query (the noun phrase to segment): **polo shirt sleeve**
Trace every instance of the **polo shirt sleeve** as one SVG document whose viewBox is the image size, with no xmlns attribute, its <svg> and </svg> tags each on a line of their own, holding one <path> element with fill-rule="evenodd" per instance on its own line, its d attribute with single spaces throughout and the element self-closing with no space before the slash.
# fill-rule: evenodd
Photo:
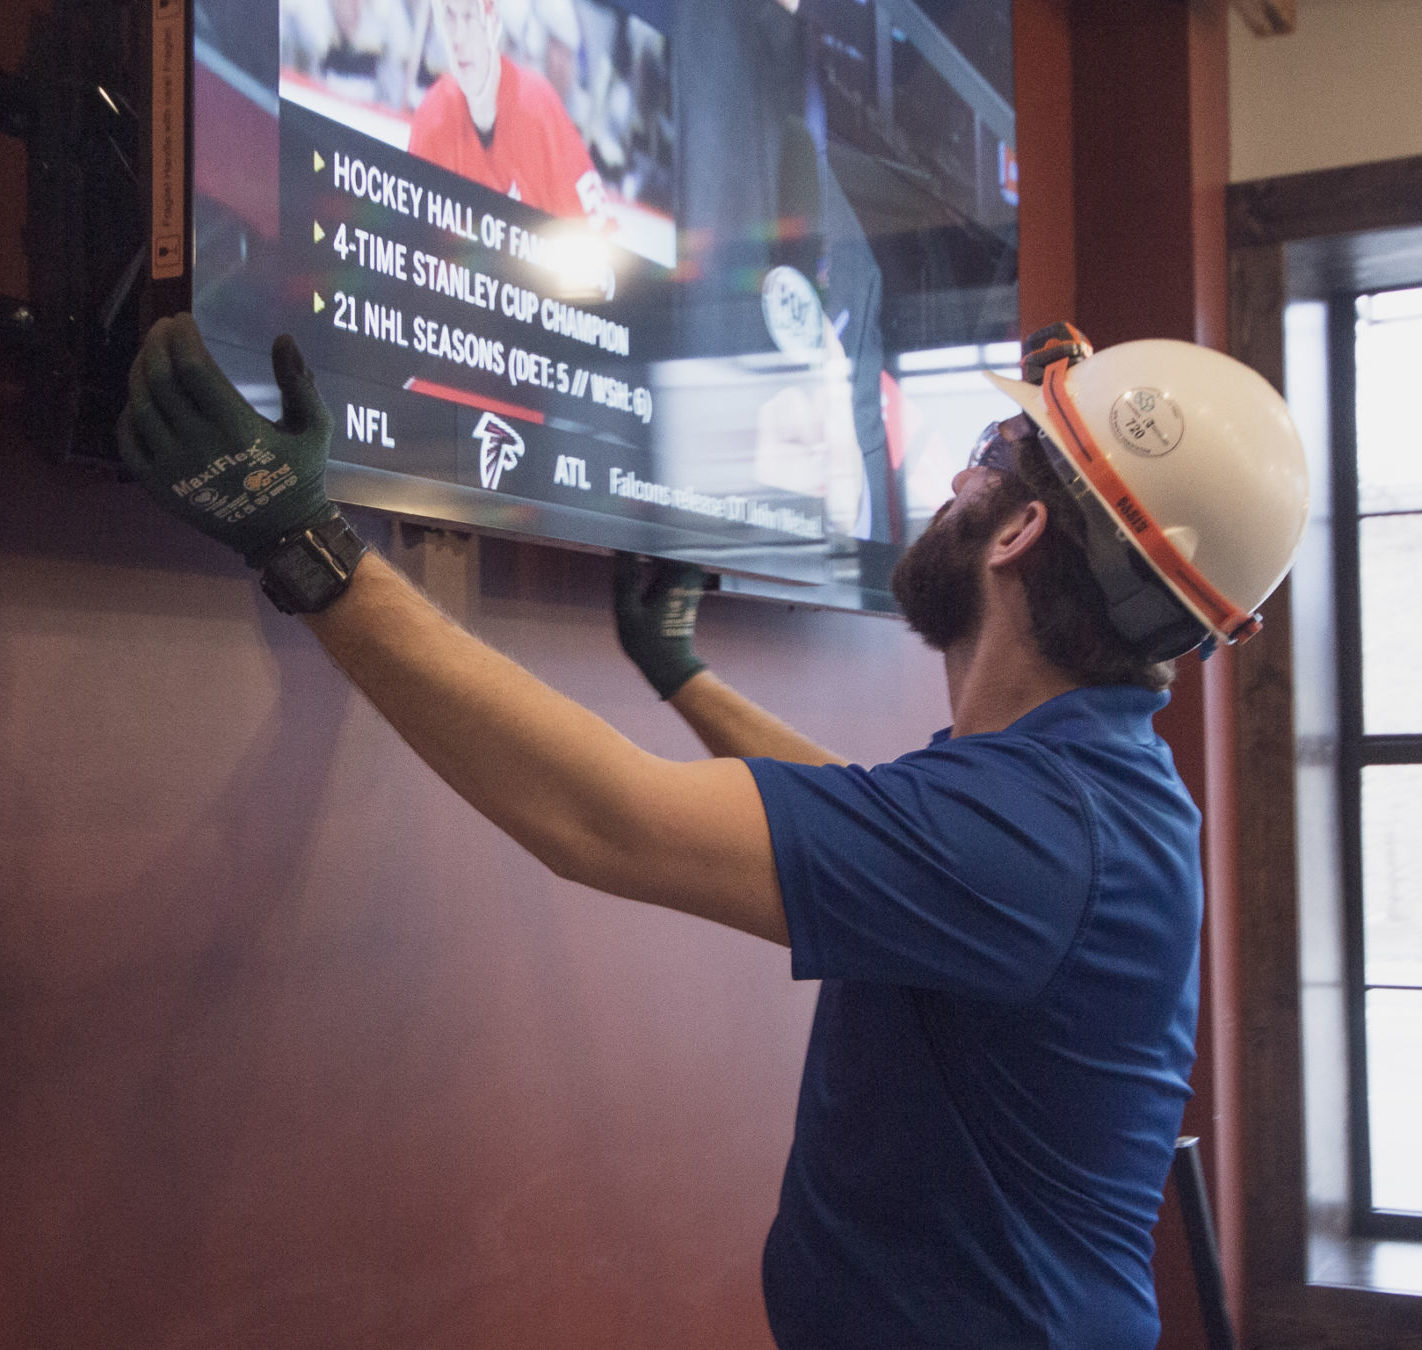
<svg viewBox="0 0 1422 1350">
<path fill-rule="evenodd" d="M 937 990 L 1003 1004 L 1028 1004 L 1044 992 L 1088 915 L 1097 882 L 1096 847 L 1090 814 L 1070 775 L 1036 743 L 1004 737 L 943 737 L 925 750 L 868 770 L 858 766 L 809 766 L 764 759 L 747 760 L 765 806 L 791 939 L 794 977 L 867 980 Z"/>
</svg>

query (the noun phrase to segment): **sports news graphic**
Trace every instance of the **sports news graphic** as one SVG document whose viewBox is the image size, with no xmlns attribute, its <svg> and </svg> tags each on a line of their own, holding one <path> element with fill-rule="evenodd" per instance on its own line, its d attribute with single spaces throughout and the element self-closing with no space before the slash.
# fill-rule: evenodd
<svg viewBox="0 0 1422 1350">
<path fill-rule="evenodd" d="M 330 489 L 339 499 L 422 517 L 580 544 L 688 558 L 721 572 L 841 591 L 833 603 L 877 603 L 894 560 L 931 513 L 922 498 L 945 478 L 916 400 L 925 393 L 935 426 L 947 405 L 922 368 L 902 369 L 904 353 L 967 351 L 976 363 L 1016 319 L 1008 0 L 989 5 L 973 24 L 929 21 L 911 0 L 824 0 L 796 11 L 774 0 L 281 0 L 203 0 L 193 9 L 193 311 L 215 357 L 263 412 L 278 406 L 265 353 L 277 331 L 295 336 L 336 419 Z M 914 110 L 932 98 L 954 134 Z"/>
</svg>

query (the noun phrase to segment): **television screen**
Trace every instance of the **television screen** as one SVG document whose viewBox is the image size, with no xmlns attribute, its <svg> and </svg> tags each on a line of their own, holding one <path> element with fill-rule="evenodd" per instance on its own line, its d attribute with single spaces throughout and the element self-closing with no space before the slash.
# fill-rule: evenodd
<svg viewBox="0 0 1422 1350">
<path fill-rule="evenodd" d="M 975 372 L 1016 361 L 1016 270 L 1010 0 L 714 0 L 200 0 L 171 21 L 191 24 L 191 250 L 159 248 L 163 145 L 155 140 L 154 274 L 191 267 L 191 306 L 214 354 L 248 398 L 275 416 L 268 347 L 280 331 L 296 336 L 336 417 L 330 485 L 336 498 L 417 518 L 696 561 L 724 575 L 723 586 L 830 604 L 885 609 L 892 563 L 941 501 L 980 424 L 1010 410 Z M 154 19 L 157 76 L 166 5 Z"/>
</svg>

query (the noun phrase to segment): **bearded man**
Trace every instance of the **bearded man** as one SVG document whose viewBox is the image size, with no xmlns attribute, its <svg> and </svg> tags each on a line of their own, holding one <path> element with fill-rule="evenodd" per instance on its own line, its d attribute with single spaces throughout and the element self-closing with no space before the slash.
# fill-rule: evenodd
<svg viewBox="0 0 1422 1350">
<path fill-rule="evenodd" d="M 1242 639 L 1297 549 L 1307 501 L 1302 449 L 1279 395 L 1231 359 L 1182 342 L 1132 342 L 1096 354 L 1068 325 L 1029 338 L 1024 381 L 1002 383 L 1024 412 L 988 429 L 942 509 L 899 564 L 894 590 L 909 622 L 944 658 L 954 722 L 926 747 L 871 769 L 843 762 L 730 689 L 696 658 L 692 645 L 700 576 L 619 559 L 615 608 L 623 647 L 714 756 L 679 764 L 648 754 L 441 615 L 350 530 L 321 487 L 331 420 L 289 338 L 273 348 L 283 419 L 262 420 L 210 362 L 190 318 L 156 324 L 136 362 L 119 434 L 127 465 L 166 509 L 246 556 L 279 609 L 302 614 L 314 635 L 414 749 L 475 808 L 567 879 L 710 919 L 789 947 L 794 977 L 821 980 L 792 1148 L 762 1267 L 769 1322 L 780 1347 L 1067 1347 L 1147 1350 L 1160 1333 L 1149 1257 L 1193 1060 L 1202 895 L 1198 814 L 1152 726 L 1177 656 L 1201 644 Z"/>
</svg>

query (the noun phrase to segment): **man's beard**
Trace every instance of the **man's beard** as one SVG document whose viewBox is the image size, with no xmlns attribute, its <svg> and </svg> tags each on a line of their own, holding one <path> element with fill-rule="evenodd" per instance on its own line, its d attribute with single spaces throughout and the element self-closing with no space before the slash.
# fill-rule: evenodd
<svg viewBox="0 0 1422 1350">
<path fill-rule="evenodd" d="M 893 570 L 890 589 L 910 627 L 932 648 L 943 651 L 955 642 L 976 637 L 982 617 L 982 586 L 981 567 L 987 545 L 1011 504 L 1000 484 L 993 484 L 979 498 L 961 503 L 954 511 L 934 521 L 904 553 Z"/>
</svg>

